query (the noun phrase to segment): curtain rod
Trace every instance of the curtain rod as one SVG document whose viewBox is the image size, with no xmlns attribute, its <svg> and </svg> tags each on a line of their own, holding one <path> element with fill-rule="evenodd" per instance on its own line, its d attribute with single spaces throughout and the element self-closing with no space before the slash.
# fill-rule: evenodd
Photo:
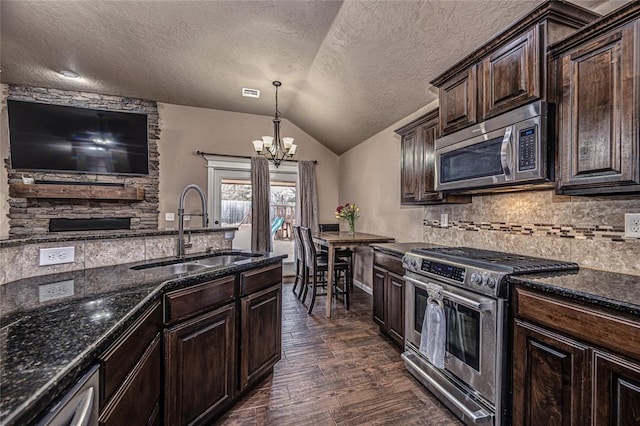
<svg viewBox="0 0 640 426">
<path fill-rule="evenodd" d="M 197 150 L 195 154 L 198 155 L 203 156 L 208 155 L 225 157 L 234 158 L 245 158 L 249 159 L 254 157 L 251 156 L 233 155 L 226 154 L 222 154 L 210 153 Z M 298 162 L 299 160 L 289 159 L 290 160 L 285 160 L 283 161 L 290 162 Z M 312 160 L 312 161 L 315 165 L 319 162 L 316 160 Z"/>
</svg>

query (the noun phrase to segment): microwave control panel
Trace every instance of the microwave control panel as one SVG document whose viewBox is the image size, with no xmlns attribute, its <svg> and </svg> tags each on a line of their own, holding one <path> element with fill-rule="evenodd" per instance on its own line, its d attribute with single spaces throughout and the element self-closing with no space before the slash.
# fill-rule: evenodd
<svg viewBox="0 0 640 426">
<path fill-rule="evenodd" d="M 536 158 L 537 154 L 536 149 L 536 141 L 537 137 L 536 132 L 537 130 L 535 126 L 526 129 L 520 130 L 518 134 L 518 146 L 519 150 L 518 169 L 519 171 L 532 170 L 536 170 Z"/>
</svg>

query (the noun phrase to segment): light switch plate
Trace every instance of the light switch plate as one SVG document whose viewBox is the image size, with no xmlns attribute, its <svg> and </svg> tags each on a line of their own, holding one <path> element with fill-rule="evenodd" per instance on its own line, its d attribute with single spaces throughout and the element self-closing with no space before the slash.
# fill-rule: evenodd
<svg viewBox="0 0 640 426">
<path fill-rule="evenodd" d="M 43 302 L 56 299 L 73 296 L 74 294 L 74 280 L 67 280 L 65 281 L 61 281 L 48 284 L 40 285 L 38 289 L 39 291 L 39 302 Z"/>
<path fill-rule="evenodd" d="M 440 226 L 443 227 L 448 227 L 448 214 L 444 213 L 445 214 L 441 214 L 440 222 Z"/>
<path fill-rule="evenodd" d="M 56 248 L 52 248 L 40 249 L 39 253 L 40 257 L 39 262 L 39 266 L 53 265 L 57 264 L 74 263 L 75 247 L 58 247 Z"/>
</svg>

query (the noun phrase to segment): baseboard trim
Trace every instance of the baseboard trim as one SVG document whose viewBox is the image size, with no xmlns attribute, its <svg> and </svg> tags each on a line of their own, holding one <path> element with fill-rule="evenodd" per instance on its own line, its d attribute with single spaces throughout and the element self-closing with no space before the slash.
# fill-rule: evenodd
<svg viewBox="0 0 640 426">
<path fill-rule="evenodd" d="M 353 282 L 354 286 L 359 288 L 365 292 L 370 295 L 373 295 L 373 289 L 365 285 L 359 281 L 354 279 Z"/>
</svg>

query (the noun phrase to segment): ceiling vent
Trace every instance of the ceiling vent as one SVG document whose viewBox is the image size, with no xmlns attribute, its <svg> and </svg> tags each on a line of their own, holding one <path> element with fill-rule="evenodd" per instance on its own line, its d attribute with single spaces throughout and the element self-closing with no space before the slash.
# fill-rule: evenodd
<svg viewBox="0 0 640 426">
<path fill-rule="evenodd" d="M 259 98 L 260 96 L 260 90 L 247 88 L 242 88 L 242 96 L 244 97 Z"/>
</svg>

